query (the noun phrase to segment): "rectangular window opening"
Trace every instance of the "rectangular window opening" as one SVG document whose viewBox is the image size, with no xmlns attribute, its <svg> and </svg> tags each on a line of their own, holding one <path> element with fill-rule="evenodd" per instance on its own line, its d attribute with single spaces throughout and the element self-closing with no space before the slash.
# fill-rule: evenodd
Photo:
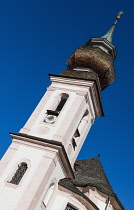
<svg viewBox="0 0 134 210">
<path fill-rule="evenodd" d="M 76 146 L 77 148 L 77 145 L 75 139 L 73 137 L 72 142 L 72 144 L 74 151 Z"/>
<path fill-rule="evenodd" d="M 78 208 L 76 208 L 69 204 L 68 203 L 65 209 L 66 210 L 78 210 Z"/>
</svg>

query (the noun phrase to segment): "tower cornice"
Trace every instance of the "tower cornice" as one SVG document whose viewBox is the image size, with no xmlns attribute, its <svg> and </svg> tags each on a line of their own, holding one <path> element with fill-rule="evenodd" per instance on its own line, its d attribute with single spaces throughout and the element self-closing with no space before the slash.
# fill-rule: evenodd
<svg viewBox="0 0 134 210">
<path fill-rule="evenodd" d="M 103 37 L 99 38 L 92 37 L 94 38 L 90 38 L 90 39 L 86 44 L 85 46 L 90 46 L 97 47 L 101 49 L 113 57 L 114 60 L 117 56 L 116 49 L 116 48 L 111 42 Z"/>
<path fill-rule="evenodd" d="M 49 74 L 51 82 L 54 83 L 62 83 L 71 85 L 75 86 L 83 86 L 84 88 L 88 88 L 89 92 L 90 92 L 94 108 L 95 112 L 95 117 L 104 116 L 104 114 L 101 102 L 100 87 L 99 81 L 97 76 L 97 74 L 95 79 L 95 77 L 91 79 L 91 77 L 88 78 L 88 71 L 84 78 L 77 75 L 82 75 L 82 72 L 78 72 L 76 69 L 76 71 L 72 70 L 65 70 L 59 75 Z M 88 100 L 89 96 L 87 95 L 87 91 L 84 92 L 84 90 L 83 90 L 83 94 L 85 94 L 85 99 L 88 103 Z M 79 94 L 79 91 L 77 90 L 75 91 Z M 81 92 L 80 94 L 82 94 L 82 90 Z M 78 74 L 79 73 L 81 74 Z"/>
<path fill-rule="evenodd" d="M 45 147 L 45 148 L 47 147 L 52 148 L 58 150 L 58 153 L 61 160 L 62 160 L 61 163 L 63 163 L 63 166 L 66 173 L 69 179 L 70 178 L 74 178 L 74 174 L 71 166 L 67 155 L 64 147 L 62 143 L 54 140 L 50 140 L 46 139 L 33 136 L 21 133 L 10 133 L 11 138 L 12 136 L 13 141 L 21 142 L 19 141 L 26 143 L 24 144 L 29 143 L 39 146 L 39 145 Z"/>
</svg>

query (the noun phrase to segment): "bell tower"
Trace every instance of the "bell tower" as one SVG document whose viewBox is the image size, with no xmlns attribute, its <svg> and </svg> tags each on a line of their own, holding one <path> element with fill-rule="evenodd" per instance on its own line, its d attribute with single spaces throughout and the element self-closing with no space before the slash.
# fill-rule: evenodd
<svg viewBox="0 0 134 210">
<path fill-rule="evenodd" d="M 67 179 L 71 180 L 75 179 L 74 169 L 73 167 L 77 157 L 88 133 L 95 120 L 95 117 L 100 117 L 104 115 L 101 103 L 101 91 L 113 82 L 115 77 L 115 73 L 113 61 L 116 57 L 116 51 L 115 47 L 111 42 L 113 32 L 117 22 L 117 20 L 108 33 L 104 36 L 100 38 L 92 38 L 87 42 L 85 46 L 80 47 L 67 59 L 67 70 L 64 70 L 58 75 L 49 74 L 51 83 L 43 97 L 24 126 L 18 133 L 11 133 L 12 143 L 0 163 L 1 167 L 0 176 L 0 209 L 5 210 L 21 210 L 62 209 L 66 209 L 61 206 L 58 207 L 54 206 L 54 202 L 56 202 L 59 180 L 63 179 Z M 97 206 L 91 202 L 89 206 L 93 209 L 97 209 Z M 120 13 L 116 19 L 120 19 Z M 69 209 L 75 209 L 73 207 Z"/>
<path fill-rule="evenodd" d="M 100 88 L 99 79 L 96 73 L 88 68 L 76 68 L 72 70 L 65 70 L 58 75 L 50 75 L 51 84 L 46 93 L 33 113 L 25 125 L 20 131 L 19 135 L 24 135 L 34 136 L 52 141 L 60 142 L 64 147 L 72 167 L 81 148 L 87 134 L 90 128 L 93 123 L 96 116 L 102 116 L 103 114 L 101 103 Z"/>
</svg>

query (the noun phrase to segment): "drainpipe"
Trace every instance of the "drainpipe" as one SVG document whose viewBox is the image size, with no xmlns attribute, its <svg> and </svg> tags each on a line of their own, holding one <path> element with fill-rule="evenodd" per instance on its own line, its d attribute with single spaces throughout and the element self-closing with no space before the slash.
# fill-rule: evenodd
<svg viewBox="0 0 134 210">
<path fill-rule="evenodd" d="M 105 210 L 107 210 L 108 204 L 109 206 L 110 197 L 108 196 L 106 203 L 106 205 Z"/>
</svg>

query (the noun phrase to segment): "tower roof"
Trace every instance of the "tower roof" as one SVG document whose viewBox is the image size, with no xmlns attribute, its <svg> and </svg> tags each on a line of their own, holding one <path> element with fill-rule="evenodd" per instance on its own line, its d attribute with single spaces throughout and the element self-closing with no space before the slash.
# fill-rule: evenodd
<svg viewBox="0 0 134 210">
<path fill-rule="evenodd" d="M 108 180 L 104 171 L 101 163 L 99 159 L 100 158 L 92 158 L 90 159 L 76 160 L 74 167 L 75 171 L 74 170 L 75 179 L 71 180 L 66 178 L 59 181 L 59 184 L 70 190 L 75 191 L 75 193 L 80 194 L 80 192 L 83 197 L 82 192 L 79 191 L 77 187 L 86 187 L 88 186 L 97 188 L 99 191 L 108 195 L 114 197 L 120 206 L 122 210 L 124 210 L 124 208 L 116 195 L 113 190 Z"/>
<path fill-rule="evenodd" d="M 108 41 L 112 43 L 112 40 L 115 28 L 117 24 L 118 20 L 120 20 L 120 17 L 123 13 L 123 11 L 120 11 L 118 14 L 118 16 L 116 16 L 116 21 L 115 22 L 105 35 L 102 36 L 102 38 L 104 38 L 108 40 Z"/>
<path fill-rule="evenodd" d="M 74 183 L 78 185 L 76 186 L 92 186 L 97 188 L 101 191 L 109 195 L 115 194 L 106 176 L 100 161 L 99 158 L 92 158 L 90 159 L 76 160 L 74 168 L 75 168 L 75 178 Z"/>
</svg>

